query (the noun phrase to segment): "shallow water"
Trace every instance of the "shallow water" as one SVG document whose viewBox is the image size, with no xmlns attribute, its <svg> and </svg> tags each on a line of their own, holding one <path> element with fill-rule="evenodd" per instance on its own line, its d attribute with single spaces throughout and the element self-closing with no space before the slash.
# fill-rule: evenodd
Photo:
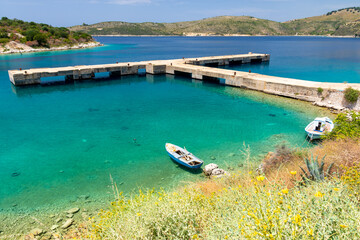
<svg viewBox="0 0 360 240">
<path fill-rule="evenodd" d="M 234 88 L 221 86 L 180 77 L 168 76 L 129 76 L 110 80 L 106 79 L 78 82 L 68 85 L 44 86 L 17 88 L 10 86 L 6 70 L 15 68 L 46 67 L 155 59 L 163 59 L 237 53 L 252 52 L 273 53 L 270 64 L 250 65 L 254 69 L 275 69 L 279 68 L 279 53 L 293 45 L 292 60 L 297 52 L 299 58 L 305 57 L 302 51 L 295 51 L 292 38 L 281 44 L 284 38 L 185 38 L 181 37 L 163 38 L 99 38 L 106 46 L 98 48 L 72 51 L 39 53 L 5 56 L 0 56 L 0 207 L 4 211 L 29 211 L 57 205 L 70 206 L 80 195 L 88 195 L 90 199 L 106 199 L 112 195 L 110 175 L 122 191 L 129 192 L 138 187 L 174 187 L 185 181 L 201 179 L 201 174 L 186 171 L 171 161 L 164 150 L 165 143 L 169 142 L 184 146 L 207 163 L 215 162 L 224 167 L 235 167 L 245 159 L 240 152 L 244 142 L 250 145 L 254 156 L 260 156 L 272 150 L 277 145 L 285 141 L 292 146 L 307 146 L 303 129 L 308 122 L 321 113 L 319 109 L 307 104 Z M 309 41 L 322 41 L 323 39 L 296 38 L 299 44 L 307 45 Z M 354 73 L 351 65 L 347 72 L 351 77 Z M 345 52 L 349 45 L 342 43 Z M 288 77 L 295 73 L 302 74 L 295 69 Z M 339 41 L 336 39 L 325 39 L 324 41 Z M 336 72 L 332 78 L 336 81 Z M 305 58 L 313 58 L 311 54 Z"/>
</svg>

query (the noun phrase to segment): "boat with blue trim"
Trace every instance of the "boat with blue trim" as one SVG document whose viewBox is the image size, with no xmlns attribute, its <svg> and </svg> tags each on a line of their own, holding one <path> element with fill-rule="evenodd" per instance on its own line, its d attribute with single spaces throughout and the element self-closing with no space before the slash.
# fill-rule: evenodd
<svg viewBox="0 0 360 240">
<path fill-rule="evenodd" d="M 332 131 L 334 127 L 334 124 L 330 118 L 326 117 L 322 117 L 322 118 L 319 117 L 317 118 L 309 124 L 307 126 L 305 129 L 306 132 L 310 140 L 314 140 L 319 139 L 324 135 L 327 133 Z"/>
<path fill-rule="evenodd" d="M 191 153 L 187 151 L 187 150 L 175 145 L 170 143 L 166 143 L 165 148 L 172 160 L 179 164 L 189 168 L 192 169 L 197 169 L 201 167 L 204 162 L 200 159 L 195 156 Z"/>
</svg>

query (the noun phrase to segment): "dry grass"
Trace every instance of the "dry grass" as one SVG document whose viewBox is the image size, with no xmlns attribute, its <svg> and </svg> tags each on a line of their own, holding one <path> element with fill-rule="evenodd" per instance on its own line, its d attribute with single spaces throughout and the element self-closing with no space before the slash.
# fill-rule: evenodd
<svg viewBox="0 0 360 240">
<path fill-rule="evenodd" d="M 329 164 L 331 163 L 335 163 L 335 169 L 341 172 L 341 166 L 352 167 L 360 162 L 360 144 L 359 140 L 345 139 L 341 140 L 330 140 L 326 141 L 321 145 L 315 148 L 313 151 L 314 156 L 325 156 L 325 163 Z"/>
<path fill-rule="evenodd" d="M 295 178 L 287 173 L 294 171 L 301 173 L 302 171 L 300 167 L 307 169 L 303 158 L 312 156 L 319 159 L 320 162 L 323 156 L 325 165 L 323 169 L 327 169 L 330 164 L 334 163 L 331 173 L 340 177 L 344 170 L 344 167 L 351 167 L 360 163 L 360 144 L 359 140 L 345 139 L 340 140 L 327 140 L 310 150 L 294 149 L 292 150 L 283 146 L 278 147 L 275 153 L 270 153 L 263 161 L 262 166 L 262 170 L 269 180 L 281 183 L 291 188 L 296 184 L 296 182 L 301 180 L 300 174 L 297 174 Z"/>
</svg>

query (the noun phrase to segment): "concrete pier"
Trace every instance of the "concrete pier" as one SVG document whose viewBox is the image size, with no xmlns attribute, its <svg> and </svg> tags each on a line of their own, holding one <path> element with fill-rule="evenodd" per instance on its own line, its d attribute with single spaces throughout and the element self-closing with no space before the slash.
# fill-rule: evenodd
<svg viewBox="0 0 360 240">
<path fill-rule="evenodd" d="M 90 79 L 95 77 L 97 73 L 108 72 L 110 76 L 117 76 L 137 74 L 140 69 L 146 70 L 146 73 L 153 74 L 165 74 L 166 70 L 166 66 L 177 63 L 180 63 L 188 65 L 219 66 L 229 64 L 238 63 L 236 64 L 255 62 L 269 61 L 271 55 L 263 54 L 254 54 L 251 53 L 247 54 L 221 56 L 183 59 L 146 61 L 138 62 L 120 63 L 96 65 L 50 68 L 46 68 L 10 70 L 8 71 L 10 80 L 15 86 L 26 85 L 41 84 L 41 79 L 48 77 L 53 77 L 64 76 L 64 80 L 73 80 Z"/>
<path fill-rule="evenodd" d="M 147 74 L 178 74 L 187 75 L 191 78 L 206 81 L 208 80 L 217 82 L 224 85 L 246 88 L 263 92 L 312 102 L 317 105 L 340 110 L 347 108 L 356 110 L 360 110 L 360 100 L 355 103 L 350 103 L 345 100 L 343 92 L 346 88 L 351 87 L 360 91 L 360 84 L 335 83 L 317 82 L 278 77 L 246 72 L 215 68 L 217 66 L 236 64 L 265 62 L 270 60 L 270 55 L 266 54 L 256 54 L 251 53 L 247 54 L 207 57 L 167 60 L 120 63 L 98 65 L 51 68 L 32 69 L 24 70 L 9 70 L 10 81 L 16 86 L 22 85 L 41 84 L 41 79 L 47 77 L 64 76 L 65 80 L 71 81 L 94 78 L 97 73 L 108 72 L 110 76 L 121 76 L 125 75 L 138 74 L 139 70 L 145 70 Z"/>
</svg>

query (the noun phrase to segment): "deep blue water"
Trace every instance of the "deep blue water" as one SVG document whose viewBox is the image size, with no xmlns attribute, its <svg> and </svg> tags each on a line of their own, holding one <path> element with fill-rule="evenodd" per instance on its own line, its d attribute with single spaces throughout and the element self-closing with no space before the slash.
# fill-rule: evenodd
<svg viewBox="0 0 360 240">
<path fill-rule="evenodd" d="M 170 161 L 164 150 L 164 143 L 171 142 L 187 148 L 207 163 L 214 161 L 223 167 L 236 166 L 244 160 L 240 150 L 244 142 L 250 145 L 254 157 L 265 153 L 284 141 L 293 146 L 306 146 L 303 129 L 306 124 L 316 116 L 321 114 L 319 109 L 293 101 L 263 95 L 236 88 L 226 87 L 180 77 L 168 76 L 129 76 L 111 80 L 102 79 L 65 85 L 15 88 L 10 84 L 7 74 L 8 69 L 63 66 L 145 60 L 232 54 L 255 52 L 272 54 L 269 64 L 245 65 L 237 68 L 265 74 L 319 81 L 359 82 L 360 40 L 353 39 L 286 37 L 98 37 L 105 46 L 91 49 L 56 52 L 47 52 L 18 55 L 0 56 L 0 209 L 6 210 L 28 209 L 59 204 L 67 205 L 80 195 L 90 195 L 90 199 L 100 199 L 109 194 L 110 174 L 122 190 L 129 191 L 140 186 L 150 187 L 175 186 L 186 180 L 201 179 L 201 175 L 185 171 Z"/>
</svg>

